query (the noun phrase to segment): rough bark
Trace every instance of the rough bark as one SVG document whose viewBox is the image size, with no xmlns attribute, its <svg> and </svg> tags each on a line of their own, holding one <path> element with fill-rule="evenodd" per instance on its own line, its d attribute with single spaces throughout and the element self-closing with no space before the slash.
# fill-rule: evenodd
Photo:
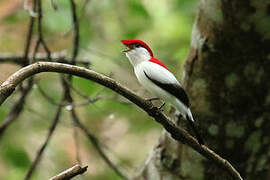
<svg viewBox="0 0 270 180">
<path fill-rule="evenodd" d="M 245 179 L 251 180 L 258 179 L 262 180 L 270 179 L 270 81 L 270 0 L 201 0 L 197 17 L 193 28 L 190 52 L 185 66 L 185 70 L 183 74 L 184 83 L 192 104 L 191 108 L 204 136 L 206 144 L 231 162 Z M 177 171 L 188 179 L 215 179 L 224 180 L 230 179 L 229 175 L 214 164 L 204 158 L 200 164 L 194 160 L 196 158 L 189 159 L 181 154 L 175 159 L 182 159 L 178 164 Z M 181 175 L 177 177 L 174 171 L 168 171 L 167 165 L 162 165 L 161 161 L 162 155 L 165 151 L 169 159 L 173 159 L 174 154 L 186 148 L 176 143 L 172 149 L 168 144 L 173 144 L 173 140 L 168 142 L 167 138 L 162 137 L 159 139 L 167 139 L 159 142 L 159 147 L 162 147 L 162 151 L 156 151 L 150 160 L 147 161 L 138 179 L 150 179 L 146 172 L 159 167 L 158 175 L 154 174 L 161 179 L 182 179 Z M 185 172 L 187 169 L 193 169 L 193 172 Z M 192 152 L 188 152 L 189 155 L 195 154 Z M 184 164 L 190 164 L 189 168 Z M 151 167 L 154 163 L 155 168 Z"/>
</svg>

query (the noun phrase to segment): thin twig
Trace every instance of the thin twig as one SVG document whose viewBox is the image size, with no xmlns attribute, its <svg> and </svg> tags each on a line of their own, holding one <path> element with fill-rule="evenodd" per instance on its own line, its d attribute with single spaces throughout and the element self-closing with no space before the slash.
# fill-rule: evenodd
<svg viewBox="0 0 270 180">
<path fill-rule="evenodd" d="M 72 19 L 73 25 L 72 30 L 73 30 L 75 34 L 73 40 L 73 50 L 71 60 L 71 64 L 74 65 L 75 65 L 77 59 L 76 59 L 78 55 L 79 49 L 79 23 L 77 17 L 76 9 L 76 5 L 74 1 L 75 0 L 70 0 L 70 4 L 72 15 Z M 68 75 L 67 77 L 68 81 L 72 82 L 72 75 Z M 65 82 L 63 82 L 63 85 L 66 86 L 66 90 L 68 89 L 69 92 L 69 88 L 68 85 L 67 87 Z M 63 75 L 63 80 L 61 81 L 64 81 L 64 77 Z M 72 101 L 69 102 L 72 103 Z"/>
<path fill-rule="evenodd" d="M 69 84 L 66 82 L 69 82 L 65 79 L 65 75 L 61 75 L 60 78 L 61 76 L 61 84 L 64 90 L 64 95 L 65 101 L 71 104 L 73 104 L 73 100 L 71 95 L 70 88 Z M 77 163 L 81 164 L 80 158 L 79 157 L 79 153 L 77 144 L 75 144 L 76 152 L 76 157 Z M 77 143 L 77 139 L 76 138 L 78 136 L 75 136 L 77 132 L 76 131 L 76 126 L 73 127 L 74 131 L 74 135 L 75 139 L 74 137 L 75 143 Z M 72 81 L 72 77 L 70 74 L 68 80 L 71 81 Z M 71 106 L 69 106 L 68 110 L 73 110 L 73 107 Z"/>
<path fill-rule="evenodd" d="M 75 0 L 70 0 L 72 16 L 73 25 L 74 33 L 75 33 L 73 43 L 73 48 L 72 59 L 71 64 L 75 64 L 76 58 L 78 54 L 79 50 L 79 22 L 77 18 L 76 9 L 76 5 L 74 1 Z"/>
<path fill-rule="evenodd" d="M 28 58 L 29 58 L 28 56 L 30 49 L 31 42 L 33 34 L 33 30 L 35 19 L 33 16 L 30 16 L 30 20 L 28 32 L 26 42 L 24 53 L 24 58 L 29 62 Z M 33 0 L 33 12 L 37 11 L 36 10 L 36 0 Z M 29 1 L 25 0 L 25 3 L 29 3 L 27 2 Z"/>
<path fill-rule="evenodd" d="M 28 59 L 23 56 L 25 55 L 21 55 L 9 53 L 0 53 L 0 63 L 12 63 L 17 64 L 23 66 L 28 63 Z M 67 58 L 65 52 L 54 52 L 56 53 L 51 53 L 51 61 L 53 62 L 57 62 L 62 63 L 71 64 L 71 58 Z M 36 61 L 48 61 L 47 54 L 43 53 L 36 53 L 35 58 Z M 76 64 L 81 64 L 87 66 L 91 65 L 91 64 L 90 60 L 86 59 L 77 59 L 76 62 Z M 33 57 L 35 55 L 33 54 L 29 54 L 29 57 Z"/>
<path fill-rule="evenodd" d="M 55 0 L 51 0 L 51 5 L 55 11 L 58 10 L 58 6 L 57 5 L 54 1 Z"/>
<path fill-rule="evenodd" d="M 69 180 L 78 175 L 82 174 L 87 171 L 88 166 L 82 167 L 78 166 L 80 165 L 76 165 L 68 169 L 53 177 L 48 180 Z"/>
<path fill-rule="evenodd" d="M 81 162 L 79 150 L 78 134 L 77 128 L 75 125 L 73 128 L 73 137 L 75 145 L 76 156 L 76 160 L 80 166 L 82 163 Z"/>
<path fill-rule="evenodd" d="M 28 11 L 30 16 L 35 18 L 36 16 L 37 18 L 37 14 L 36 14 L 34 9 L 35 5 L 36 1 L 35 3 L 36 0 L 33 0 L 33 10 L 29 5 L 29 0 L 24 0 L 24 9 Z"/>
<path fill-rule="evenodd" d="M 61 113 L 62 108 L 59 106 L 57 110 L 56 114 L 53 121 L 48 133 L 48 134 L 44 142 L 40 148 L 37 152 L 36 156 L 29 169 L 24 179 L 27 180 L 29 180 L 31 177 L 35 169 L 39 163 L 46 148 L 52 136 L 55 131 L 57 124 L 58 124 Z"/>
<path fill-rule="evenodd" d="M 84 17 L 86 10 L 87 5 L 89 4 L 90 0 L 85 0 L 85 1 L 81 9 L 81 12 L 80 19 Z"/>
<path fill-rule="evenodd" d="M 104 151 L 101 147 L 101 146 L 98 140 L 94 135 L 90 133 L 86 127 L 81 123 L 74 109 L 71 110 L 71 115 L 76 126 L 81 129 L 83 133 L 87 136 L 88 139 L 92 144 L 98 152 L 99 154 L 102 158 L 109 166 L 111 168 L 121 177 L 126 180 L 130 180 L 130 178 L 123 172 L 118 167 L 118 166 L 113 163 L 108 157 Z"/>
<path fill-rule="evenodd" d="M 40 118 L 43 119 L 49 118 L 48 117 L 48 116 L 39 112 L 36 110 L 30 107 L 26 104 L 24 107 L 24 109 L 33 115 L 35 115 Z"/>
<path fill-rule="evenodd" d="M 96 96 L 93 98 L 87 97 L 86 100 L 84 100 L 80 102 L 75 102 L 69 103 L 71 102 L 66 102 L 60 101 L 62 102 L 57 102 L 51 97 L 42 89 L 38 83 L 36 84 L 38 88 L 38 89 L 42 96 L 48 100 L 48 102 L 54 105 L 58 106 L 71 108 L 79 106 L 83 106 L 85 105 L 94 103 L 99 100 L 103 98 L 100 98 L 102 97 Z"/>
<path fill-rule="evenodd" d="M 70 110 L 71 116 L 74 124 L 83 131 L 83 133 L 87 136 L 89 140 L 93 145 L 99 154 L 102 158 L 108 165 L 111 168 L 121 177 L 126 180 L 129 180 L 128 176 L 117 167 L 108 157 L 101 147 L 101 146 L 97 138 L 87 130 L 87 128 L 83 126 L 83 125 L 80 121 L 78 116 L 74 108 L 73 108 L 71 109 Z M 69 103 L 73 103 L 73 100 L 71 96 L 69 84 L 65 81 L 63 75 L 62 77 L 62 83 L 65 93 L 65 97 L 66 99 Z"/>
<path fill-rule="evenodd" d="M 35 61 L 35 55 L 38 51 L 40 45 L 42 45 L 47 55 L 47 57 L 50 61 L 51 57 L 51 53 L 43 37 L 42 28 L 42 16 L 43 18 L 42 9 L 42 4 L 41 0 L 37 0 L 37 11 L 38 15 L 37 20 L 38 18 L 37 26 L 38 36 L 38 40 L 37 40 L 34 52 L 34 58 L 33 58 Z"/>
<path fill-rule="evenodd" d="M 80 96 L 88 100 L 92 99 L 86 94 L 80 90 L 73 86 L 71 82 L 67 81 L 68 80 L 64 78 L 64 82 L 65 80 L 68 85 L 69 85 L 70 89 L 71 89 Z M 106 89 L 105 87 L 103 88 L 99 91 L 96 93 L 94 98 L 92 98 L 93 100 L 101 96 L 99 95 Z"/>
<path fill-rule="evenodd" d="M 36 42 L 34 49 L 33 55 L 31 59 L 30 58 L 31 62 L 32 63 L 36 62 L 36 53 L 37 55 L 41 42 L 39 37 L 38 40 Z M 47 59 L 49 60 L 48 57 Z"/>
<path fill-rule="evenodd" d="M 3 120 L 0 126 L 0 139 L 1 139 L 5 131 L 19 116 L 23 110 L 26 99 L 30 92 L 32 88 L 33 80 L 33 78 L 30 78 L 27 82 L 26 87 L 22 89 L 21 88 L 21 93 L 20 97 L 17 102 L 15 102 L 11 108 L 10 112 L 9 113 Z"/>
<path fill-rule="evenodd" d="M 152 103 L 140 97 L 130 90 L 114 80 L 110 78 L 91 70 L 84 68 L 72 65 L 68 65 L 59 63 L 45 62 L 39 62 L 28 66 L 21 69 L 9 77 L 0 87 L 0 105 L 12 94 L 15 89 L 21 82 L 27 78 L 32 76 L 38 73 L 45 72 L 56 72 L 61 73 L 70 74 L 91 80 L 112 90 L 128 99 L 138 106 L 150 115 L 168 131 L 174 139 L 178 141 L 186 144 L 205 157 L 214 162 L 218 165 L 223 168 L 235 179 L 242 180 L 242 178 L 235 168 L 225 159 L 224 159 L 217 154 L 206 146 L 204 145 L 200 145 L 195 138 L 194 138 L 187 132 L 182 128 L 178 126 L 167 118 L 157 107 L 153 107 Z"/>
<path fill-rule="evenodd" d="M 27 82 L 26 87 L 20 89 L 21 93 L 20 97 L 17 102 L 15 102 L 11 109 L 9 113 L 2 122 L 0 126 L 0 139 L 5 131 L 9 125 L 13 123 L 19 117 L 23 110 L 27 97 L 29 94 L 32 88 L 33 82 L 33 77 L 31 77 Z M 26 42 L 25 50 L 24 52 L 24 56 L 23 56 L 25 60 L 22 66 L 25 66 L 30 64 L 30 60 L 28 58 L 29 51 L 32 37 L 33 33 L 34 19 L 34 17 L 31 17 L 30 20 L 27 37 Z M 36 0 L 34 0 L 33 3 L 33 11 L 37 10 L 36 9 Z M 28 5 L 28 1 L 23 2 L 25 3 L 24 6 Z"/>
</svg>

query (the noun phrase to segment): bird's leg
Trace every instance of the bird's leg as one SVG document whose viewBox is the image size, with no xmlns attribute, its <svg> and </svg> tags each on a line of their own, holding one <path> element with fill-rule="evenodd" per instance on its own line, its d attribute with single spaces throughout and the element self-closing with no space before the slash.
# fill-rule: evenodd
<svg viewBox="0 0 270 180">
<path fill-rule="evenodd" d="M 153 101 L 160 100 L 160 98 L 154 97 L 156 98 L 151 98 L 145 99 L 148 101 L 152 102 Z"/>
<path fill-rule="evenodd" d="M 151 103 L 153 102 L 151 101 L 161 100 L 161 99 L 156 97 L 154 98 L 149 98 L 145 100 L 152 102 Z M 156 108 L 160 111 L 161 109 L 162 111 L 162 109 L 166 103 L 164 102 L 163 104 Z"/>
<path fill-rule="evenodd" d="M 165 102 L 157 108 L 160 110 L 162 110 L 162 109 L 165 105 L 166 103 Z"/>
</svg>

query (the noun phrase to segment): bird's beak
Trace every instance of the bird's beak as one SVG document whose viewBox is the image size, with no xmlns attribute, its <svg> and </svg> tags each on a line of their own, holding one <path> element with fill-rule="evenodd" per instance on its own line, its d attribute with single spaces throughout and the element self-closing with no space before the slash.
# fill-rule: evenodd
<svg viewBox="0 0 270 180">
<path fill-rule="evenodd" d="M 134 50 L 133 46 L 129 45 L 126 45 L 124 46 L 128 47 L 128 49 L 124 49 L 122 52 L 126 53 L 132 50 L 133 48 Z"/>
<path fill-rule="evenodd" d="M 125 41 L 125 40 L 120 41 L 129 49 L 124 49 L 122 52 L 126 53 L 132 50 L 133 48 L 134 50 L 134 45 L 130 44 L 127 44 Z"/>
</svg>

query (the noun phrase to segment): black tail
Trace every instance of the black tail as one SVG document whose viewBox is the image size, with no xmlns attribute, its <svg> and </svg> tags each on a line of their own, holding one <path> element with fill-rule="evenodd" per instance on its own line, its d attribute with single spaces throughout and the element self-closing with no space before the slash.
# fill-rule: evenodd
<svg viewBox="0 0 270 180">
<path fill-rule="evenodd" d="M 197 139 L 200 145 L 204 145 L 204 142 L 199 133 L 197 130 L 197 129 L 194 123 L 188 115 L 186 115 L 186 119 L 194 132 Z"/>
</svg>

